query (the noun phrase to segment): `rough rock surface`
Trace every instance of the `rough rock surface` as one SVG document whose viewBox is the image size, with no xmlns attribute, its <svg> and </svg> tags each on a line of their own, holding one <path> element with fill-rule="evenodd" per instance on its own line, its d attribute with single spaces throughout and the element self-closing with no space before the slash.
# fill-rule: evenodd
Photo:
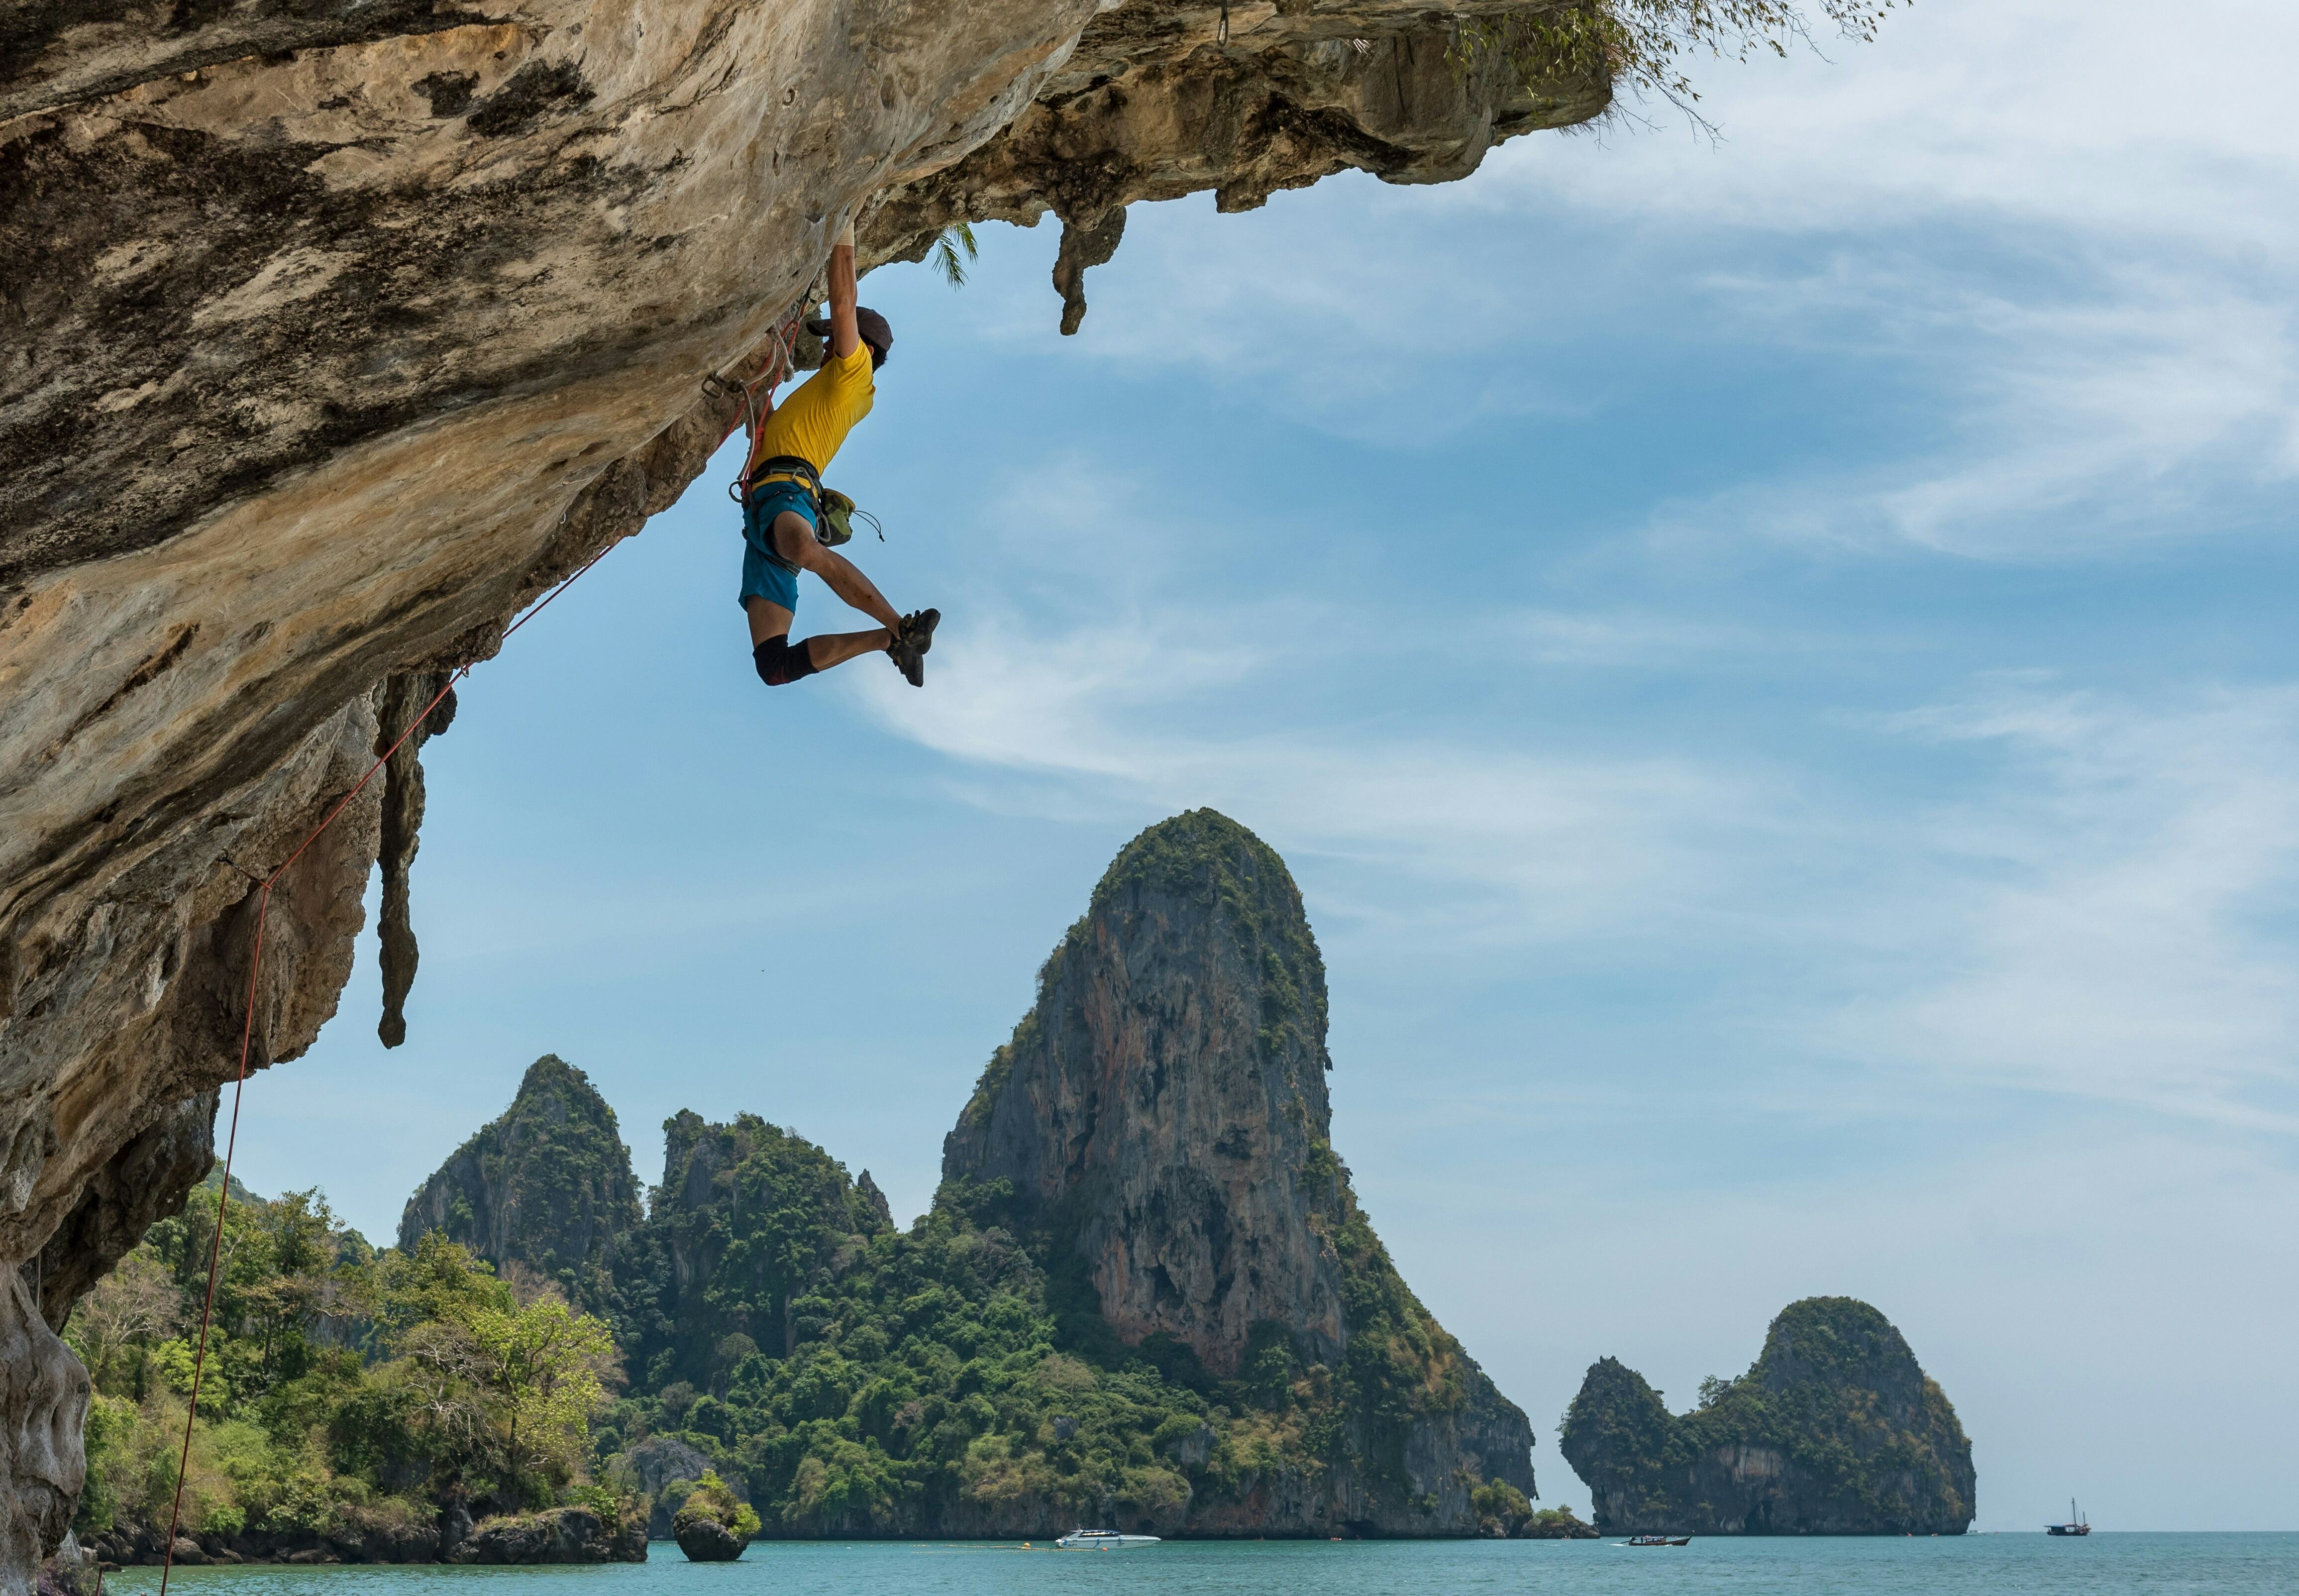
<svg viewBox="0 0 2299 1596">
<path fill-rule="evenodd" d="M 416 1564 L 439 1561 L 444 1535 L 437 1524 L 406 1521 L 386 1511 L 353 1509 L 338 1513 L 324 1529 L 268 1530 L 256 1526 L 228 1534 L 203 1530 L 198 1536 L 178 1536 L 176 1561 L 179 1563 L 272 1563 Z M 165 1525 L 157 1529 L 116 1527 L 91 1538 L 91 1550 L 117 1565 L 158 1567 L 162 1561 Z"/>
<path fill-rule="evenodd" d="M 89 1404 L 90 1387 L 86 1370 L 45 1322 L 18 1270 L 0 1268 L 0 1589 L 18 1596 L 31 1591 L 43 1562 L 62 1545 L 86 1475 L 81 1434 Z"/>
<path fill-rule="evenodd" d="M 617 1239 L 635 1227 L 642 1219 L 637 1185 L 615 1113 L 582 1071 L 551 1054 L 531 1064 L 509 1110 L 467 1141 L 412 1194 L 403 1213 L 397 1243 L 410 1249 L 428 1231 L 438 1230 L 502 1270 L 518 1264 L 560 1284 L 577 1304 L 594 1304 L 599 1299 L 602 1270 Z"/>
<path fill-rule="evenodd" d="M 971 0 L 958 8 L 909 0 L 514 0 L 474 9 L 437 0 L 237 0 L 170 8 L 139 0 L 5 0 L 0 20 L 0 1261 L 23 1262 L 62 1234 L 54 1316 L 196 1176 L 190 1160 L 160 1159 L 139 1184 L 117 1161 L 227 1079 L 251 1017 L 253 1068 L 298 1056 L 336 1006 L 378 852 L 395 885 L 386 934 L 397 996 L 413 968 L 403 888 L 417 803 L 411 767 L 372 785 L 278 882 L 252 1018 L 246 991 L 256 888 L 357 781 L 406 697 L 390 684 L 488 656 L 519 607 L 678 496 L 736 417 L 731 395 L 697 391 L 702 373 L 754 370 L 771 321 L 815 281 L 841 216 L 860 212 L 866 264 L 919 252 L 948 220 L 1057 214 L 1091 235 L 1066 256 L 1081 270 L 1119 206 L 1212 187 L 1229 208 L 1349 166 L 1402 182 L 1458 177 L 1501 137 L 1585 119 L 1606 104 L 1604 82 L 1542 84 L 1494 56 L 1452 64 L 1455 18 L 1548 9 L 1565 0 L 1468 0 L 1443 14 L 1390 0 L 1260 0 L 1223 8 L 1167 0 Z"/>
<path fill-rule="evenodd" d="M 1117 856 L 1080 920 L 1042 968 L 1037 1005 L 996 1053 L 944 1147 L 944 1181 L 1010 1184 L 1023 1215 L 1082 1262 L 1104 1319 L 1129 1343 L 1163 1334 L 1187 1346 L 1214 1372 L 1235 1373 L 1257 1326 L 1281 1326 L 1307 1359 L 1345 1367 L 1353 1326 L 1347 1302 L 1376 1288 L 1425 1321 L 1432 1357 L 1457 1383 L 1457 1399 L 1416 1411 L 1390 1442 L 1360 1436 L 1361 1454 L 1392 1453 L 1408 1488 L 1389 1491 L 1349 1467 L 1272 1480 L 1249 1500 L 1191 1509 L 1188 1527 L 1197 1534 L 1431 1534 L 1473 1520 L 1463 1480 L 1490 1477 L 1533 1494 L 1530 1423 L 1404 1288 L 1357 1210 L 1331 1147 L 1324 969 L 1294 883 L 1277 853 L 1228 818 L 1200 809 L 1150 827 Z M 1346 1227 L 1363 1251 L 1354 1281 L 1335 1238 Z"/>
<path fill-rule="evenodd" d="M 103 1587 L 102 1561 L 93 1554 L 83 1550 L 73 1533 L 67 1531 L 59 1547 L 39 1570 L 37 1584 L 37 1596 L 101 1596 Z"/>
<path fill-rule="evenodd" d="M 456 1543 L 444 1560 L 460 1564 L 502 1565 L 574 1564 L 644 1561 L 646 1558 L 645 1531 L 643 1524 L 616 1525 L 585 1509 L 569 1507 L 485 1519 Z"/>
<path fill-rule="evenodd" d="M 172 1106 L 131 1140 L 88 1181 L 76 1207 L 49 1238 L 32 1267 L 45 1315 L 51 1327 L 61 1332 L 72 1303 L 135 1245 L 154 1221 L 181 1211 L 189 1191 L 213 1165 L 212 1130 L 220 1093 L 212 1089 Z"/>
<path fill-rule="evenodd" d="M 648 1436 L 629 1448 L 624 1455 L 637 1483 L 652 1505 L 647 1534 L 652 1541 L 672 1538 L 676 1504 L 670 1500 L 666 1488 L 678 1483 L 697 1481 L 714 1470 L 712 1461 L 696 1448 L 673 1436 Z M 738 1472 L 727 1485 L 739 1495 L 744 1488 Z"/>
<path fill-rule="evenodd" d="M 385 999 L 378 1035 L 386 1047 L 397 1047 L 405 1040 L 404 1004 L 418 968 L 419 950 L 413 930 L 410 896 L 411 867 L 419 844 L 427 793 L 419 753 L 425 742 L 446 730 L 457 710 L 451 671 L 396 672 L 386 682 L 376 754 L 387 760 L 380 827 L 378 864 L 382 878 L 379 935 L 379 960 Z"/>
<path fill-rule="evenodd" d="M 1598 1528 L 1604 1534 L 1962 1534 L 1973 1517 L 1976 1484 L 1969 1441 L 1941 1387 L 1924 1375 L 1902 1334 L 1875 1309 L 1850 1298 L 1813 1298 L 1789 1305 L 1772 1323 L 1762 1354 L 1746 1376 L 1711 1391 L 1694 1412 L 1672 1417 L 1644 1378 L 1609 1357 L 1591 1367 L 1567 1414 L 1561 1443 L 1564 1458 L 1591 1490 Z"/>
<path fill-rule="evenodd" d="M 1314 1223 L 1324 1179 L 1309 1164 L 1330 1131 L 1324 969 L 1294 884 L 1277 854 L 1225 818 L 1199 810 L 1151 827 L 1119 855 L 1095 892 L 1089 911 L 1045 964 L 1037 1006 L 998 1053 L 944 1146 L 944 1179 L 1006 1180 L 1040 1209 L 1075 1214 L 1075 1250 L 1088 1261 L 1104 1318 L 1130 1343 L 1161 1330 L 1191 1347 L 1216 1373 L 1233 1374 L 1257 1322 L 1282 1323 L 1317 1361 L 1337 1363 L 1345 1336 L 1339 1257 Z"/>
<path fill-rule="evenodd" d="M 891 1229 L 892 1222 L 888 1201 L 873 1178 L 868 1169 L 864 1168 L 855 1181 L 856 1191 L 861 1201 L 880 1226 Z"/>
<path fill-rule="evenodd" d="M 1084 311 L 1081 274 L 1116 250 L 1127 203 L 1173 198 L 1211 188 L 1224 212 L 1254 209 L 1274 194 L 1352 168 L 1401 184 L 1452 181 L 1473 172 L 1490 146 L 1515 134 L 1588 121 L 1609 104 L 1609 84 L 1548 75 L 1536 64 L 1460 48 L 1459 24 L 1567 9 L 1567 5 L 1470 4 L 1434 11 L 1417 0 L 1260 0 L 1252 4 L 1128 3 L 1101 10 L 1012 125 L 957 162 L 891 190 L 873 229 L 899 255 L 917 259 L 941 228 L 957 220 L 998 219 L 1032 226 L 1050 210 L 1066 229 L 1054 279 L 1065 300 L 1062 330 L 1075 333 Z"/>
<path fill-rule="evenodd" d="M 676 1526 L 676 1540 L 689 1561 L 715 1562 L 739 1560 L 748 1542 L 713 1517 L 698 1516 L 683 1518 Z"/>
</svg>

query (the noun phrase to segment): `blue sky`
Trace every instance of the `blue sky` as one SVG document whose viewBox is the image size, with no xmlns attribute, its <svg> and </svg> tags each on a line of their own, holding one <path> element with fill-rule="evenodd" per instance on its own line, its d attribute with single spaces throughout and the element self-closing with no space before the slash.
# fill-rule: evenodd
<svg viewBox="0 0 2299 1596">
<path fill-rule="evenodd" d="M 354 1223 L 387 1236 L 408 1192 L 552 1050 L 599 1083 L 651 1179 L 668 1113 L 759 1111 L 874 1172 L 903 1215 L 926 1203 L 945 1130 L 1108 859 L 1141 826 L 1193 804 L 1219 806 L 1278 846 L 1298 875 L 1332 972 L 1336 1142 L 1407 1278 L 1534 1419 L 1544 1497 L 1586 1506 L 1552 1433 L 1588 1362 L 1616 1353 L 1686 1405 L 1701 1376 L 1745 1368 L 1780 1306 L 1816 1292 L 1862 1295 L 1904 1329 L 1975 1437 L 1982 1528 L 2034 1528 L 2074 1492 L 2106 1527 L 2289 1528 L 2299 1421 L 2291 1234 L 2299 1212 L 2299 647 L 2293 643 L 2295 156 L 2285 106 L 2299 17 L 2270 4 L 1925 0 L 1869 47 L 1702 72 L 1718 146 L 1673 123 L 1517 140 L 1465 184 L 1415 191 L 1345 177 L 1234 218 L 1198 199 L 1135 211 L 1078 338 L 1057 337 L 1053 229 L 990 229 L 969 287 L 893 267 L 865 285 L 899 337 L 876 409 L 830 473 L 887 525 L 851 550 L 900 605 L 946 613 L 924 693 L 875 659 L 770 695 L 748 669 L 726 461 L 473 677 L 452 734 L 427 750 L 432 805 L 414 885 L 424 956 L 403 1050 L 377 1046 L 372 948 L 316 1049 L 251 1086 L 240 1166 L 259 1191 L 321 1183 Z M 847 624 L 810 586 L 800 629 Z"/>
</svg>

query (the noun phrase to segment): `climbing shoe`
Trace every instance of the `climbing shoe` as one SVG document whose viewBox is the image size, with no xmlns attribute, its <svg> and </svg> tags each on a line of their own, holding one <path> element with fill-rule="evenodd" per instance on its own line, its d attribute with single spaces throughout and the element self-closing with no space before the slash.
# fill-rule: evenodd
<svg viewBox="0 0 2299 1596">
<path fill-rule="evenodd" d="M 940 618 L 938 611 L 929 609 L 904 617 L 888 649 L 890 656 L 910 685 L 922 687 L 925 680 L 923 656 L 931 648 L 933 634 Z"/>
</svg>

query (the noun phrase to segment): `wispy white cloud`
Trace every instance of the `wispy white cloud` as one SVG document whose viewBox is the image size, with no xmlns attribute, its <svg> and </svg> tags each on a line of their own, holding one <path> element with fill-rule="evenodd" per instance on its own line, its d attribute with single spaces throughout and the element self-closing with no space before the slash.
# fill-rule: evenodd
<svg viewBox="0 0 2299 1596">
<path fill-rule="evenodd" d="M 2299 876 L 2299 689 L 2218 692 L 2172 708 L 2145 708 L 2014 682 L 1968 702 L 1897 716 L 1886 729 L 1904 737 L 1990 748 L 2003 760 L 2002 777 L 1924 824 L 1916 843 L 1942 874 L 1908 927 L 1930 952 L 1906 987 L 1850 1005 L 1823 1028 L 1823 1046 L 1932 1076 L 2003 1084 L 2287 1132 L 2299 1130 L 2299 936 L 2292 917 Z"/>
<path fill-rule="evenodd" d="M 2299 176 L 2299 152 L 2282 133 L 2277 112 L 2287 93 L 2287 62 L 2299 49 L 2299 13 L 2240 0 L 2195 0 L 2171 15 L 2151 0 L 1927 0 L 1891 18 L 1878 43 L 1736 66 L 1706 62 L 1700 79 L 1725 139 L 1718 148 L 1668 130 L 1566 141 L 1521 140 L 1505 147 L 1489 164 L 1501 182 L 1432 191 L 1432 204 L 1504 207 L 1557 199 L 1647 224 L 1675 218 L 1715 229 L 1877 236 L 1961 220 L 1989 223 L 2038 240 L 2113 242 L 2150 253 L 2167 246 L 2234 263 L 2262 251 L 2287 255 L 2299 237 L 2299 215 L 2256 202 Z"/>
<path fill-rule="evenodd" d="M 2299 407 L 2299 350 L 2289 306 L 2221 281 L 2179 277 L 2162 260 L 2143 267 L 2101 266 L 2079 284 L 2007 274 L 1981 286 L 1903 262 L 1862 272 L 1831 269 L 1784 285 L 1737 280 L 1729 289 L 1747 314 L 1779 323 L 1765 337 L 1799 343 L 1813 336 L 1777 308 L 1783 298 L 1881 345 L 1886 359 L 1926 368 L 1939 401 L 1915 446 L 1873 460 L 1749 481 L 1665 507 L 1649 531 L 1663 539 L 1759 539 L 1855 548 L 1907 546 L 1989 559 L 2060 560 L 2111 553 L 2137 540 L 2189 537 L 2254 526 L 2281 511 L 2280 489 L 2299 465 L 2292 440 Z"/>
<path fill-rule="evenodd" d="M 998 769 L 1091 792 L 1108 808 L 1158 814 L 1208 803 L 1265 830 L 1288 852 L 1347 857 L 1373 870 L 1407 873 L 1437 898 L 1404 912 L 1441 920 L 1469 940 L 1535 941 L 1690 914 L 1718 894 L 1721 862 L 1744 851 L 1709 846 L 1726 831 L 1775 826 L 1781 806 L 1762 775 L 1711 769 L 1691 760 L 1548 753 L 1506 739 L 1473 746 L 1376 720 L 1307 731 L 1278 731 L 1236 711 L 1282 690 L 1277 677 L 1300 660 L 1211 638 L 1253 634 L 1233 613 L 1174 606 L 1070 630 L 1037 631 L 1015 612 L 974 617 L 937 642 L 934 669 L 947 689 L 930 702 L 872 672 L 851 688 L 885 725 L 971 768 Z"/>
</svg>

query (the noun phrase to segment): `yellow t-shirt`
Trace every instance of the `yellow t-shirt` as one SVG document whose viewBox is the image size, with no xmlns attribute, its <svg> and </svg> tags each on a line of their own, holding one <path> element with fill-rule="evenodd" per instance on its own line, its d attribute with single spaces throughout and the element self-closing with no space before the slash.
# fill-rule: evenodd
<svg viewBox="0 0 2299 1596">
<path fill-rule="evenodd" d="M 761 428 L 749 466 L 776 456 L 794 456 L 808 461 L 819 472 L 824 471 L 854 425 L 871 411 L 876 393 L 870 345 L 859 342 L 854 351 L 842 360 L 831 356 L 768 418 Z"/>
</svg>

